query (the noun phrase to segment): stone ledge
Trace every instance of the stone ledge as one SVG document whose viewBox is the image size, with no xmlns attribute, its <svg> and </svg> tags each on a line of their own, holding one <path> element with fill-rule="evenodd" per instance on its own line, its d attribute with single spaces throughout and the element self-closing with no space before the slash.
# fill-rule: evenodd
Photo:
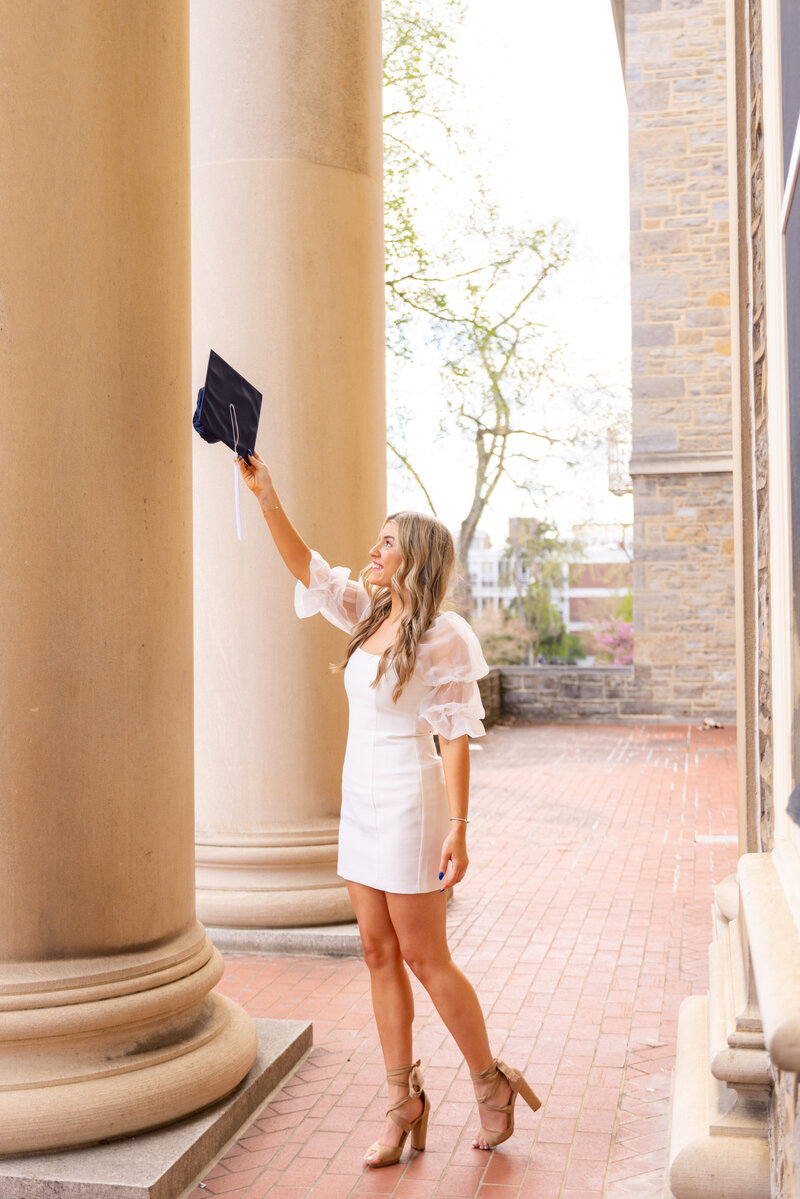
<svg viewBox="0 0 800 1199">
<path fill-rule="evenodd" d="M 258 1036 L 258 1051 L 255 1063 L 244 1080 L 229 1097 L 197 1115 L 155 1131 L 68 1152 L 0 1158 L 0 1199 L 174 1199 L 192 1186 L 240 1133 L 271 1093 L 279 1087 L 312 1046 L 312 1025 L 306 1021 L 255 1020 Z"/>
<path fill-rule="evenodd" d="M 527 676 L 560 679 L 566 677 L 573 677 L 576 671 L 582 676 L 593 678 L 634 678 L 634 666 L 630 665 L 622 666 L 604 665 L 596 666 L 571 666 L 537 665 L 503 666 L 495 668 L 499 670 L 502 679 L 507 675 L 514 677 L 522 677 Z"/>
<path fill-rule="evenodd" d="M 651 475 L 729 473 L 733 473 L 733 458 L 731 452 L 718 452 L 696 453 L 676 451 L 646 451 L 632 454 L 628 471 L 632 476 Z"/>
<path fill-rule="evenodd" d="M 206 927 L 206 931 L 213 944 L 223 953 L 284 954 L 308 956 L 363 957 L 363 951 L 357 923 L 302 927 L 266 929 L 250 928 L 246 929 Z"/>
</svg>

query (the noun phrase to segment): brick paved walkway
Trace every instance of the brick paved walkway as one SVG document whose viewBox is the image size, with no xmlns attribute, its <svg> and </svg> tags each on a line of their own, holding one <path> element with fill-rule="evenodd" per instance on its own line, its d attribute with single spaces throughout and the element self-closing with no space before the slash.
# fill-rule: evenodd
<svg viewBox="0 0 800 1199">
<path fill-rule="evenodd" d="M 385 1090 L 364 962 L 296 957 L 230 957 L 221 989 L 257 1016 L 313 1019 L 315 1048 L 193 1194 L 192 1199 L 215 1194 L 237 1199 L 342 1199 L 350 1195 L 391 1195 L 396 1199 L 592 1199 L 663 1195 L 670 1073 L 674 1060 L 677 1009 L 683 997 L 706 989 L 712 887 L 735 869 L 736 846 L 720 841 L 695 842 L 695 836 L 732 836 L 736 830 L 734 729 L 702 731 L 684 726 L 539 726 L 497 728 L 474 755 L 470 874 L 455 894 L 449 919 L 452 950 L 479 990 L 496 1053 L 524 1071 L 545 1104 L 537 1115 L 518 1102 L 516 1136 L 490 1155 L 470 1148 L 476 1122 L 469 1075 L 417 983 L 418 1047 L 434 1109 L 425 1153 L 405 1154 L 398 1166 L 367 1171 L 360 1156 L 380 1130 Z"/>
</svg>

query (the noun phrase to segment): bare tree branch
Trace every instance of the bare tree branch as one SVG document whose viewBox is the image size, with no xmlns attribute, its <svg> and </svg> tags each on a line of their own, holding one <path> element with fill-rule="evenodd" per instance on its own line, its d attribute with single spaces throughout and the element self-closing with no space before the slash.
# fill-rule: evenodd
<svg viewBox="0 0 800 1199">
<path fill-rule="evenodd" d="M 531 489 L 529 484 L 518 482 L 506 468 L 505 475 L 513 485 L 513 486 L 531 496 Z"/>
<path fill-rule="evenodd" d="M 440 114 L 433 112 L 429 112 L 419 108 L 412 108 L 407 110 L 398 110 L 384 113 L 384 123 L 397 118 L 410 117 L 419 117 L 431 120 L 440 123 L 445 130 L 449 132 L 451 128 L 450 124 Z"/>
<path fill-rule="evenodd" d="M 397 457 L 412 476 L 422 491 L 430 508 L 433 515 L 438 516 L 434 503 L 428 491 L 417 472 L 406 457 L 387 439 L 387 446 Z"/>
</svg>

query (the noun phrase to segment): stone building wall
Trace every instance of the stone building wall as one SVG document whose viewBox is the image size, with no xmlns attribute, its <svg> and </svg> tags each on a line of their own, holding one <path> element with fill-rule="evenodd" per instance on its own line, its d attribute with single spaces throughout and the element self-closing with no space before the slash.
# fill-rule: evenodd
<svg viewBox="0 0 800 1199">
<path fill-rule="evenodd" d="M 732 556 L 733 552 L 732 474 L 650 474 L 639 477 L 635 493 L 634 562 L 635 664 L 644 711 L 693 719 L 711 716 L 724 723 L 735 723 L 735 637 Z"/>
<path fill-rule="evenodd" d="M 770 386 L 766 277 L 768 253 L 766 242 L 764 87 L 765 54 L 773 64 L 775 48 L 764 44 L 761 0 L 748 3 L 737 0 L 734 6 L 736 57 L 738 240 L 740 284 L 739 313 L 740 339 L 740 426 L 744 529 L 745 618 L 752 634 L 745 657 L 745 688 L 757 697 L 751 719 L 745 721 L 747 741 L 743 782 L 749 797 L 750 819 L 757 829 L 756 846 L 765 853 L 775 848 L 775 802 L 773 772 L 775 754 L 782 747 L 773 745 L 773 653 L 791 653 L 790 646 L 772 638 L 771 593 L 772 527 L 770 493 L 771 455 L 768 419 L 769 404 L 780 407 L 788 401 L 777 382 L 778 369 Z M 776 1199 L 800 1199 L 800 1074 L 772 1063 L 773 1085 L 769 1114 L 770 1188 Z M 757 984 L 769 1001 L 775 980 L 762 977 Z"/>
<path fill-rule="evenodd" d="M 790 303 L 800 268 L 790 252 L 793 214 L 785 168 L 800 112 L 800 101 L 794 87 L 800 35 L 797 0 L 728 0 L 728 39 L 733 317 L 736 328 L 733 391 L 734 494 L 738 521 L 736 557 L 738 677 L 738 825 L 740 854 L 736 876 L 716 887 L 706 1020 L 693 1016 L 690 1005 L 707 1002 L 694 995 L 681 1006 L 673 1092 L 669 1179 L 675 1199 L 706 1193 L 800 1199 L 800 1052 L 796 1021 L 800 1005 L 800 905 L 796 883 L 800 873 L 800 838 L 782 810 L 798 776 L 792 753 L 798 718 L 792 675 L 793 648 L 798 644 L 798 619 L 791 600 L 797 541 L 796 514 L 791 510 L 797 458 L 791 452 L 793 386 L 798 334 Z"/>
<path fill-rule="evenodd" d="M 732 718 L 735 709 L 729 248 L 727 164 L 725 0 L 625 0 L 624 49 L 630 127 L 633 437 L 635 663 L 641 684 L 656 693 L 662 714 Z"/>
<path fill-rule="evenodd" d="M 741 162 L 739 184 L 744 204 L 739 226 L 749 230 L 746 248 L 747 285 L 744 330 L 740 340 L 742 357 L 740 372 L 746 450 L 753 464 L 747 482 L 755 502 L 750 507 L 749 518 L 755 517 L 755 527 L 747 531 L 755 546 L 749 567 L 754 576 L 757 653 L 756 670 L 759 701 L 757 736 L 760 849 L 771 849 L 774 843 L 773 748 L 771 686 L 771 638 L 770 523 L 768 414 L 764 196 L 763 59 L 761 5 L 755 3 L 741 15 L 746 64 L 741 64 L 749 76 L 749 103 L 741 117 L 748 134 L 745 146 L 740 149 Z"/>
<path fill-rule="evenodd" d="M 800 1083 L 798 1074 L 776 1069 L 770 1123 L 770 1147 L 773 1172 L 772 1182 L 775 1199 L 797 1199 L 800 1194 L 800 1178 L 797 1173 L 800 1162 Z"/>
</svg>

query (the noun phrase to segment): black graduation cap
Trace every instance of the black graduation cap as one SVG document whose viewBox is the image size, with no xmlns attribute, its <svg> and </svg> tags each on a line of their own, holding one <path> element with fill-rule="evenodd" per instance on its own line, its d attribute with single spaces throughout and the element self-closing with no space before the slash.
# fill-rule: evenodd
<svg viewBox="0 0 800 1199">
<path fill-rule="evenodd" d="M 205 385 L 199 390 L 196 410 L 193 419 L 193 426 L 201 437 L 209 443 L 221 441 L 244 459 L 254 453 L 262 400 L 262 394 L 241 375 L 211 349 L 209 356 Z"/>
</svg>

